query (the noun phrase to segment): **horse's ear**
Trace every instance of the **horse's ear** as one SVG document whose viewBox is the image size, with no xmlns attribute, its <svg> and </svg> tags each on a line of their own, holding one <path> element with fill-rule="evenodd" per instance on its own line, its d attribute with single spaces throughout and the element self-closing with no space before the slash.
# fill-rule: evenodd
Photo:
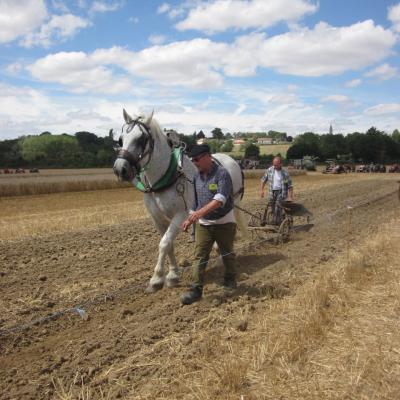
<svg viewBox="0 0 400 400">
<path fill-rule="evenodd" d="M 154 110 L 153 108 L 152 112 L 148 118 L 147 117 L 146 123 L 147 127 L 151 122 L 154 114 Z"/>
<path fill-rule="evenodd" d="M 171 147 L 178 147 L 180 144 L 180 139 L 177 132 L 173 130 L 170 130 L 166 132 L 167 140 L 168 142 Z"/>
<path fill-rule="evenodd" d="M 123 109 L 123 115 L 124 119 L 127 124 L 131 123 L 133 121 L 132 117 L 130 117 L 128 113 L 127 113 L 125 109 Z"/>
</svg>

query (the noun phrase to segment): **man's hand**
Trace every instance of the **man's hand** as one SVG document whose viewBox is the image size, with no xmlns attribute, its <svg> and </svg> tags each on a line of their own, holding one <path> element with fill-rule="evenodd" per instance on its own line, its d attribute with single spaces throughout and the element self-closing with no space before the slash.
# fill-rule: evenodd
<svg viewBox="0 0 400 400">
<path fill-rule="evenodd" d="M 193 224 L 197 222 L 201 217 L 201 213 L 199 211 L 201 210 L 193 212 L 189 215 L 189 216 L 181 225 L 181 229 L 185 232 L 187 232 L 188 228 Z"/>
<path fill-rule="evenodd" d="M 191 213 L 187 219 L 181 224 L 181 229 L 186 232 L 189 227 L 194 223 L 196 223 L 199 219 L 203 217 L 212 211 L 222 206 L 222 202 L 213 199 L 210 202 L 200 209 Z"/>
</svg>

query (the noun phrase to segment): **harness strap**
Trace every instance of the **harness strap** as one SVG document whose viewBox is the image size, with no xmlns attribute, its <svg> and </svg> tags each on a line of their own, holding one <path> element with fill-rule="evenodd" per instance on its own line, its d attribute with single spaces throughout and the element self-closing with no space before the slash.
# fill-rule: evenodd
<svg viewBox="0 0 400 400">
<path fill-rule="evenodd" d="M 144 193 L 157 192 L 165 189 L 169 187 L 177 181 L 177 180 L 182 174 L 178 167 L 179 161 L 181 157 L 182 149 L 180 148 L 176 148 L 172 151 L 169 165 L 167 170 L 164 174 L 153 186 L 147 185 L 143 183 L 143 179 L 145 178 L 143 170 L 140 174 L 139 173 L 136 177 L 137 182 L 134 184 L 137 189 Z"/>
</svg>

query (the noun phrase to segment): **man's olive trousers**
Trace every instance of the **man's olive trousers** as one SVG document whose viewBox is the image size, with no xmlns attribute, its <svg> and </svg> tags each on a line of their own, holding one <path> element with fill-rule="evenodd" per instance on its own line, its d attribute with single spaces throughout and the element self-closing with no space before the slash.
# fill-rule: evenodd
<svg viewBox="0 0 400 400">
<path fill-rule="evenodd" d="M 204 282 L 204 274 L 214 242 L 216 242 L 219 248 L 222 258 L 224 266 L 224 280 L 234 280 L 236 271 L 236 262 L 235 255 L 233 252 L 233 245 L 237 227 L 235 223 L 225 223 L 227 224 L 215 225 L 203 225 L 197 224 L 195 232 L 195 260 L 193 266 L 193 286 L 202 289 Z"/>
</svg>

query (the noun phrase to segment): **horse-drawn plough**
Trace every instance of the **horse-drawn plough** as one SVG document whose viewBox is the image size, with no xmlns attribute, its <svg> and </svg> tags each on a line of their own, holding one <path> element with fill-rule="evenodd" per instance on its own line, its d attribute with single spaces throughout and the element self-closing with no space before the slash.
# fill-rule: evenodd
<svg viewBox="0 0 400 400">
<path fill-rule="evenodd" d="M 265 208 L 260 211 L 252 212 L 240 207 L 237 208 L 251 216 L 248 223 L 248 228 L 250 231 L 253 239 L 259 239 L 270 240 L 278 244 L 283 243 L 289 240 L 290 236 L 293 231 L 308 230 L 314 225 L 310 223 L 310 218 L 312 217 L 312 213 L 299 203 L 288 201 L 284 201 L 276 203 L 275 207 L 270 203 L 267 204 Z"/>
</svg>

